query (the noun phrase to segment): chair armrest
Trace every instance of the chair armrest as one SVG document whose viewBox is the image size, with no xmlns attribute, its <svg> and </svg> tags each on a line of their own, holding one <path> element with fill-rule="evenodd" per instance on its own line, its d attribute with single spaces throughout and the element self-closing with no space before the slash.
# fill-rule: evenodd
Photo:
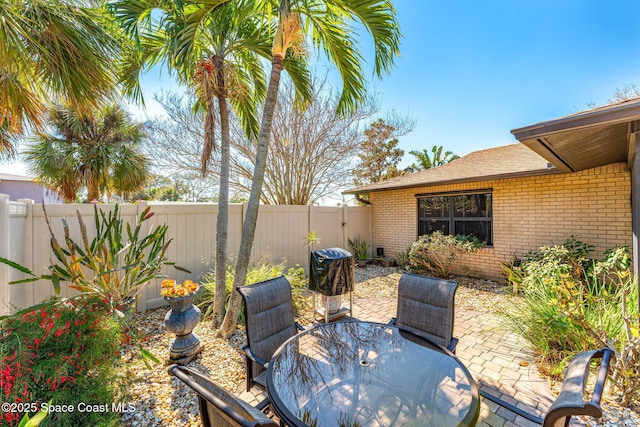
<svg viewBox="0 0 640 427">
<path fill-rule="evenodd" d="M 566 370 L 560 393 L 549 409 L 547 416 L 550 425 L 558 419 L 567 415 L 588 415 L 597 418 L 602 417 L 602 409 L 600 403 L 604 386 L 607 376 L 610 362 L 613 352 L 611 349 L 605 348 L 604 349 L 581 352 L 573 358 Z M 598 358 L 602 359 L 597 373 L 597 377 L 593 392 L 589 401 L 584 401 L 584 393 L 587 380 L 590 370 L 591 361 Z"/>
<path fill-rule="evenodd" d="M 267 397 L 257 404 L 255 407 L 257 409 L 264 413 L 267 410 L 270 403 L 270 401 L 268 397 Z"/>
<path fill-rule="evenodd" d="M 388 323 L 388 325 L 395 325 L 396 323 L 396 319 L 394 316 L 393 319 L 392 317 Z"/>
<path fill-rule="evenodd" d="M 591 401 L 599 405 L 601 400 L 605 382 L 607 377 L 611 358 L 613 356 L 613 352 L 610 348 L 606 348 L 601 350 L 602 354 L 602 361 L 601 361 Z"/>
<path fill-rule="evenodd" d="M 266 368 L 268 367 L 268 361 L 266 361 L 257 356 L 253 353 L 248 345 L 246 345 L 242 347 L 242 348 L 247 358 L 257 363 Z"/>
<path fill-rule="evenodd" d="M 452 338 L 448 346 L 447 347 L 448 350 L 455 354 L 455 350 L 457 345 L 459 341 L 458 338 L 452 337 Z"/>
</svg>

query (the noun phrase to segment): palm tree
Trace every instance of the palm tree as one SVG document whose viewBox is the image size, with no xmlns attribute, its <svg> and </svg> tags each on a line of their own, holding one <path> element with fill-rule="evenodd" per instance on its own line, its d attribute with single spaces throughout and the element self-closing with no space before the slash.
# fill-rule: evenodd
<svg viewBox="0 0 640 427">
<path fill-rule="evenodd" d="M 36 180 L 44 185 L 57 191 L 67 203 L 75 201 L 79 190 L 84 187 L 88 190 L 87 201 L 98 200 L 101 194 L 124 193 L 140 190 L 151 176 L 148 167 L 149 160 L 137 149 L 144 136 L 142 124 L 132 122 L 127 112 L 119 106 L 113 105 L 103 108 L 91 115 L 86 115 L 68 108 L 58 107 L 51 110 L 49 116 L 49 123 L 54 133 L 37 132 L 24 154 L 26 163 Z"/>
<path fill-rule="evenodd" d="M 50 100 L 60 100 L 78 111 L 87 111 L 99 105 L 111 96 L 118 80 L 118 69 L 113 66 L 113 59 L 119 56 L 121 47 L 114 37 L 101 25 L 102 9 L 82 6 L 88 2 L 60 0 L 7 0 L 0 7 L 0 115 L 0 157 L 12 158 L 17 154 L 12 137 L 23 134 L 28 126 L 42 129 Z"/>
<path fill-rule="evenodd" d="M 322 2 L 310 2 L 303 0 L 280 0 L 278 23 L 272 46 L 271 71 L 262 117 L 256 152 L 255 167 L 251 190 L 244 221 L 241 242 L 236 263 L 235 284 L 240 286 L 245 283 L 255 231 L 267 157 L 270 133 L 276 104 L 281 74 L 286 67 L 286 59 L 297 56 L 305 50 L 301 48 L 307 30 L 313 45 L 323 49 L 326 56 L 337 67 L 342 79 L 343 87 L 337 110 L 338 114 L 355 110 L 365 95 L 365 78 L 363 68 L 363 61 L 352 24 L 360 23 L 373 38 L 375 52 L 374 71 L 378 77 L 391 70 L 394 58 L 398 54 L 400 33 L 395 11 L 389 0 L 363 0 L 356 2 L 345 0 L 329 0 Z M 223 337 L 229 337 L 235 328 L 241 297 L 233 292 L 220 332 Z"/>
<path fill-rule="evenodd" d="M 459 158 L 459 156 L 450 151 L 443 152 L 443 147 L 434 145 L 431 150 L 431 155 L 426 148 L 421 150 L 423 151 L 413 150 L 408 152 L 416 158 L 417 162 L 412 164 L 411 168 L 416 171 L 424 170 L 443 165 Z"/>
<path fill-rule="evenodd" d="M 150 10 L 158 7 L 158 2 L 153 0 L 139 2 L 135 4 L 124 0 L 111 3 L 112 9 L 121 21 L 125 29 L 141 42 L 141 47 L 151 47 L 146 55 L 149 65 L 164 60 L 182 83 L 194 88 L 199 100 L 198 107 L 204 107 L 205 121 L 205 134 L 201 160 L 201 171 L 204 177 L 208 170 L 212 152 L 216 147 L 215 140 L 216 123 L 220 129 L 220 175 L 218 213 L 216 227 L 216 285 L 214 304 L 214 319 L 219 324 L 224 316 L 228 219 L 230 146 L 229 103 L 241 121 L 245 132 L 250 140 L 255 140 L 259 126 L 257 107 L 264 100 L 266 89 L 264 69 L 260 57 L 266 58 L 270 56 L 271 41 L 268 28 L 269 23 L 260 12 L 258 1 L 244 0 L 183 2 L 183 8 L 171 2 L 160 3 L 164 13 L 158 21 L 151 21 Z M 298 91 L 302 96 L 309 98 L 311 92 L 308 86 L 304 64 L 296 63 L 292 68 Z"/>
</svg>

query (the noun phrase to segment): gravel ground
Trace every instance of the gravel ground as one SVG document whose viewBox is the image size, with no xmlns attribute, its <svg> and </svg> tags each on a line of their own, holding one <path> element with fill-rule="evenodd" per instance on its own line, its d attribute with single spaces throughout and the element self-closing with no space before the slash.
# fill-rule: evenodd
<svg viewBox="0 0 640 427">
<path fill-rule="evenodd" d="M 124 414 L 121 423 L 125 426 L 201 426 L 196 397 L 187 387 L 167 373 L 165 365 L 155 365 L 150 371 L 142 362 L 138 348 L 128 348 L 123 351 L 123 371 L 134 381 L 129 390 L 130 395 L 129 402 L 135 406 L 135 410 Z M 201 355 L 189 364 L 204 372 L 216 382 L 232 392 L 236 392 L 245 381 L 244 358 L 241 348 L 245 341 L 243 329 L 240 325 L 229 340 L 222 340 L 215 335 L 217 331 L 212 328 L 209 321 L 199 323 L 194 332 L 206 346 Z M 498 312 L 499 308 L 516 301 L 505 286 L 493 281 L 456 277 L 460 285 L 456 294 L 456 306 L 483 312 Z M 400 276 L 396 269 L 370 265 L 366 269 L 356 268 L 354 298 L 395 298 L 397 294 L 397 283 Z M 164 331 L 163 321 L 168 308 L 164 307 L 142 313 L 135 313 L 131 323 L 137 326 L 140 334 L 147 339 L 145 347 L 162 361 L 166 360 L 172 337 Z M 586 420 L 588 426 L 640 426 L 640 415 L 626 408 L 621 408 L 613 402 L 605 402 L 603 406 L 605 415 L 600 421 Z M 300 323 L 305 324 L 311 319 L 299 318 Z M 550 383 L 557 390 L 558 384 Z"/>
</svg>

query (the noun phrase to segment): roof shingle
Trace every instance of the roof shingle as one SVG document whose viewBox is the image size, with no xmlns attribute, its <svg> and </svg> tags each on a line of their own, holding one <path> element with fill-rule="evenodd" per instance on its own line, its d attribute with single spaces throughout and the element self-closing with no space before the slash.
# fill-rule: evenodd
<svg viewBox="0 0 640 427">
<path fill-rule="evenodd" d="M 504 179 L 513 177 L 551 174 L 560 172 L 543 158 L 523 144 L 517 144 L 497 147 L 473 152 L 449 163 L 441 166 L 397 177 L 345 191 L 345 194 L 365 193 L 411 187 L 418 187 L 498 179 Z"/>
</svg>

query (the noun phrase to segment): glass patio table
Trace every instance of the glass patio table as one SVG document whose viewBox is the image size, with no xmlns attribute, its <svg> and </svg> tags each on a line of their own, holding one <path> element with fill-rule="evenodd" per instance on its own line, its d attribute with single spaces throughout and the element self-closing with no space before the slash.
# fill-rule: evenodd
<svg viewBox="0 0 640 427">
<path fill-rule="evenodd" d="M 477 385 L 464 365 L 448 350 L 424 338 L 396 326 L 377 323 L 345 321 L 319 325 L 298 334 L 287 341 L 276 351 L 269 364 L 266 381 L 268 394 L 274 411 L 287 425 L 321 427 L 354 426 L 473 426 L 477 421 L 480 407 Z"/>
</svg>

